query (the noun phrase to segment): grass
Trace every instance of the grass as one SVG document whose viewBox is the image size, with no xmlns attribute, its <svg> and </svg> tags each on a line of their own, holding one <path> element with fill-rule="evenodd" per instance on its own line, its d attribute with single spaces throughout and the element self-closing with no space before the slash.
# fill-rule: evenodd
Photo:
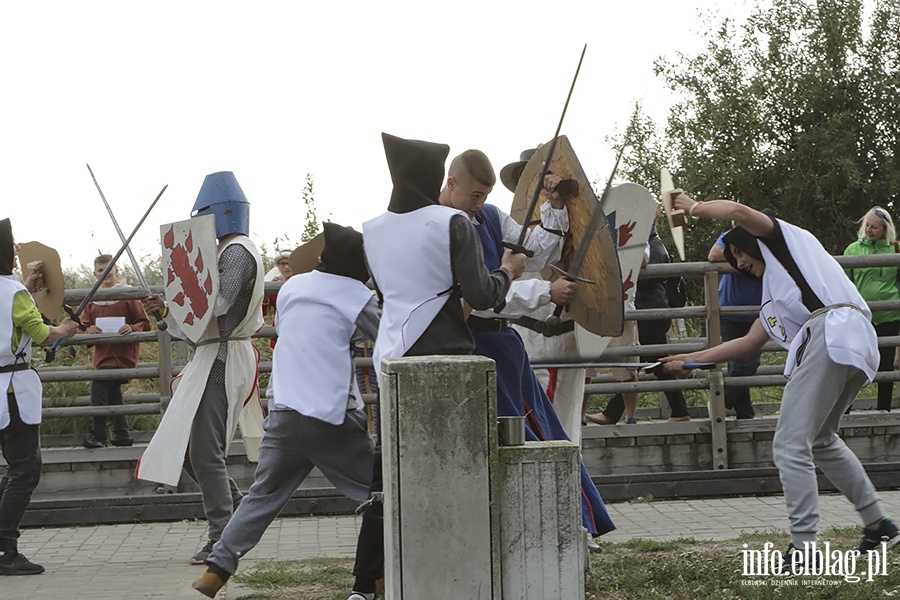
<svg viewBox="0 0 900 600">
<path fill-rule="evenodd" d="M 785 577 L 744 576 L 742 553 L 744 543 L 752 550 L 762 549 L 764 542 L 773 542 L 777 550 L 784 551 L 789 541 L 784 532 L 746 534 L 737 539 L 715 542 L 686 539 L 663 541 L 636 539 L 620 543 L 602 543 L 602 553 L 592 555 L 591 570 L 586 576 L 586 600 L 612 598 L 626 600 L 662 599 L 672 600 L 769 599 L 835 599 L 860 600 L 900 596 L 900 551 L 890 555 L 886 576 L 875 577 L 873 581 L 848 582 L 839 576 L 817 577 L 813 576 Z M 314 559 L 303 561 L 261 562 L 237 575 L 235 580 L 256 592 L 246 598 L 257 600 L 283 600 L 289 598 L 303 598 L 307 600 L 345 600 L 352 583 L 352 559 Z M 820 535 L 820 540 L 829 542 L 833 550 L 847 551 L 855 547 L 859 540 L 859 528 L 829 529 Z M 864 558 L 855 573 L 866 569 Z"/>
</svg>

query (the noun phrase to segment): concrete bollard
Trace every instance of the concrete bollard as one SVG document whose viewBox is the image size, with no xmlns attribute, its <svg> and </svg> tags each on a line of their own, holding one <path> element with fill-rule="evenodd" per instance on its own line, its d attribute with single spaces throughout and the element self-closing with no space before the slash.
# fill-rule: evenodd
<svg viewBox="0 0 900 600">
<path fill-rule="evenodd" d="M 381 396 L 385 513 L 385 593 L 388 600 L 419 600 L 425 598 L 464 598 L 468 600 L 501 600 L 497 475 L 496 378 L 493 360 L 475 356 L 430 356 L 383 360 Z"/>
<path fill-rule="evenodd" d="M 499 465 L 502 586 L 504 600 L 582 600 L 584 596 L 584 572 L 586 557 L 586 546 L 581 519 L 579 453 L 577 447 L 568 441 L 528 442 L 523 446 L 499 447 Z"/>
</svg>

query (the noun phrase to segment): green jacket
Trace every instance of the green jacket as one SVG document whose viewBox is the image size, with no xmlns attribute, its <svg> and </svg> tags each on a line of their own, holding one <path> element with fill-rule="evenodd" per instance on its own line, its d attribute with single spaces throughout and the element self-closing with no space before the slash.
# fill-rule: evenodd
<svg viewBox="0 0 900 600">
<path fill-rule="evenodd" d="M 845 269 L 845 271 L 867 302 L 885 300 L 900 300 L 900 267 L 865 267 L 867 268 Z M 844 255 L 870 255 L 892 253 L 896 252 L 894 244 L 883 239 L 877 240 L 873 243 L 866 238 L 861 238 L 849 245 L 844 251 Z M 900 311 L 879 311 L 873 313 L 872 321 L 874 325 L 892 321 L 900 320 Z"/>
</svg>

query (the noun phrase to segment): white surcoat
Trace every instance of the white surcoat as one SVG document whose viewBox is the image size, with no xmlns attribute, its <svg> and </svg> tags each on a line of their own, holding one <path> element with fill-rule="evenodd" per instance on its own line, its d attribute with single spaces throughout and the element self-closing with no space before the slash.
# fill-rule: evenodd
<svg viewBox="0 0 900 600">
<path fill-rule="evenodd" d="M 185 366 L 173 391 L 171 402 L 138 465 L 136 476 L 141 479 L 177 486 L 180 477 L 193 421 L 220 345 L 215 342 L 219 337 L 218 319 L 212 318 L 198 344 L 192 358 Z M 262 262 L 255 245 L 246 236 L 236 235 L 218 248 L 217 258 L 232 244 L 241 244 L 256 260 L 256 277 L 246 315 L 229 337 L 225 373 L 225 385 L 229 409 L 228 413 L 226 451 L 239 422 L 248 456 L 253 461 L 258 454 L 258 444 L 262 437 L 262 410 L 258 400 L 258 352 L 249 338 L 264 324 L 261 307 L 264 293 L 264 276 Z"/>
<path fill-rule="evenodd" d="M 877 337 L 871 322 L 871 313 L 864 299 L 836 261 L 831 258 L 818 240 L 810 232 L 778 219 L 778 223 L 790 254 L 796 263 L 803 279 L 825 307 L 849 303 L 856 307 L 838 307 L 817 318 L 826 318 L 825 333 L 828 356 L 836 363 L 855 367 L 865 372 L 870 382 L 878 369 Z M 759 245 L 766 265 L 762 280 L 763 286 L 759 318 L 770 338 L 788 351 L 784 374 L 789 377 L 795 364 L 798 349 L 806 340 L 802 330 L 812 312 L 803 302 L 800 288 L 786 269 L 761 238 Z"/>
<path fill-rule="evenodd" d="M 0 404 L 0 429 L 6 428 L 10 422 L 9 408 L 5 398 L 11 383 L 14 392 L 22 421 L 27 424 L 34 425 L 41 423 L 42 387 L 38 373 L 31 368 L 19 371 L 0 373 L 0 389 L 3 393 L 3 400 Z M 0 366 L 12 365 L 17 362 L 30 364 L 32 353 L 32 338 L 23 331 L 17 348 L 12 348 L 13 327 L 12 314 L 14 297 L 17 293 L 28 290 L 12 275 L 0 276 L 0 351 Z M 23 357 L 17 360 L 16 355 Z"/>
<path fill-rule="evenodd" d="M 363 224 L 365 254 L 370 269 L 383 297 L 383 310 L 373 356 L 374 368 L 380 380 L 380 364 L 383 359 L 403 356 L 417 341 L 445 305 L 454 284 L 450 250 L 450 222 L 453 216 L 466 213 L 445 206 L 432 205 L 407 213 L 387 212 Z"/>
<path fill-rule="evenodd" d="M 315 271 L 291 277 L 280 289 L 277 298 L 276 327 L 279 337 L 274 351 L 272 376 L 270 384 L 276 406 L 289 408 L 307 416 L 335 425 L 342 425 L 349 409 L 361 407 L 359 389 L 353 369 L 350 341 L 356 329 L 356 320 L 374 294 L 362 283 L 352 278 Z"/>
</svg>

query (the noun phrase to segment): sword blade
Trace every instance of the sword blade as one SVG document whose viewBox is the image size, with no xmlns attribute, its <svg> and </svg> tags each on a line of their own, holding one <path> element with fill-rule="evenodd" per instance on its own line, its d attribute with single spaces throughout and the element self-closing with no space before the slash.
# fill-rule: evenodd
<svg viewBox="0 0 900 600">
<path fill-rule="evenodd" d="M 580 70 L 586 50 L 587 43 L 585 44 L 579 60 L 577 68 L 570 87 L 564 107 L 549 149 L 545 159 L 527 211 L 517 243 L 518 248 L 522 248 L 528 229 L 528 225 L 531 221 L 543 186 L 543 181 L 549 169 L 549 166 L 555 149 L 562 125 Z"/>
<path fill-rule="evenodd" d="M 125 236 L 119 225 L 117 220 L 89 164 L 86 164 L 97 190 L 116 230 L 122 243 L 125 243 Z M 150 294 L 151 290 L 133 253 L 128 244 L 126 251 L 140 284 L 144 291 Z"/>
<path fill-rule="evenodd" d="M 626 148 L 630 143 L 630 136 L 631 126 L 626 132 L 626 137 L 617 153 L 616 160 L 600 199 L 594 208 L 591 219 L 577 250 L 570 263 L 567 271 L 570 275 L 577 276 L 583 264 L 595 233 L 599 227 L 602 220 L 606 218 L 604 208 L 622 157 Z M 629 125 L 635 124 L 640 113 L 640 103 L 637 103 Z"/>
<path fill-rule="evenodd" d="M 114 256 L 104 271 L 94 284 L 80 304 L 74 312 L 75 316 L 80 316 L 87 305 L 96 293 L 103 281 L 115 265 L 117 261 L 125 251 L 132 240 L 156 204 L 167 188 L 166 184 L 153 201 L 134 229 Z"/>
</svg>

